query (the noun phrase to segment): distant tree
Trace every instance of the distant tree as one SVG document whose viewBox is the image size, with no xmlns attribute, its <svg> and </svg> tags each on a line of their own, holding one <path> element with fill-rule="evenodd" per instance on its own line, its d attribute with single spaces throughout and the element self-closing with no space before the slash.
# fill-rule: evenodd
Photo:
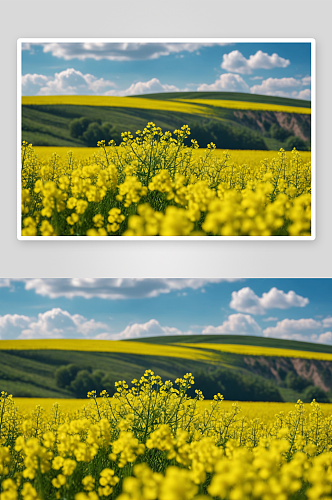
<svg viewBox="0 0 332 500">
<path fill-rule="evenodd" d="M 190 123 L 191 135 L 186 139 L 185 144 L 190 145 L 191 143 L 191 139 L 195 139 L 201 147 L 206 147 L 206 145 L 212 142 L 220 149 L 247 149 L 266 150 L 267 148 L 263 137 L 248 128 L 239 126 L 233 127 L 217 121 L 211 121 L 207 123 L 202 123 L 194 122 Z"/>
<path fill-rule="evenodd" d="M 303 395 L 303 402 L 310 402 L 314 399 L 319 403 L 327 403 L 331 402 L 331 394 L 326 392 L 321 388 L 316 386 L 310 385 L 312 386 L 307 387 L 304 392 Z"/>
<path fill-rule="evenodd" d="M 243 401 L 271 401 L 278 402 L 283 400 L 277 387 L 272 382 L 266 381 L 263 377 L 246 375 L 235 371 L 236 370 L 218 369 L 212 372 L 198 371 L 194 373 L 195 379 L 195 386 L 201 390 L 206 399 L 213 399 L 213 396 L 219 392 L 223 395 L 225 399 Z M 191 388 L 190 396 L 194 396 L 194 388 Z"/>
<path fill-rule="evenodd" d="M 77 118 L 72 120 L 69 124 L 69 128 L 71 137 L 76 138 L 81 138 L 83 134 L 87 129 L 88 127 L 91 122 L 91 120 L 85 117 L 80 117 L 82 118 Z"/>
<path fill-rule="evenodd" d="M 269 132 L 271 137 L 276 139 L 280 141 L 285 141 L 288 137 L 292 135 L 292 132 L 289 131 L 280 126 L 275 123 L 271 125 Z"/>
<path fill-rule="evenodd" d="M 296 391 L 301 392 L 306 388 L 313 384 L 312 383 L 312 382 L 304 378 L 299 376 L 293 372 L 289 372 L 285 379 L 286 386 Z"/>
<path fill-rule="evenodd" d="M 70 364 L 68 365 L 59 367 L 54 373 L 57 387 L 61 388 L 65 388 L 69 387 L 71 383 L 75 378 L 77 374 L 81 368 L 78 366 L 74 364 Z"/>
<path fill-rule="evenodd" d="M 105 134 L 105 130 L 103 130 L 102 126 L 96 122 L 91 122 L 88 126 L 86 130 L 82 135 L 82 139 L 86 144 L 87 146 L 92 147 L 96 147 L 98 142 L 98 141 L 105 140 L 106 143 Z"/>
<path fill-rule="evenodd" d="M 308 150 L 308 144 L 299 137 L 293 135 L 289 137 L 288 137 L 286 141 L 285 142 L 285 149 L 289 150 L 293 150 L 293 148 L 295 148 L 299 151 L 304 151 Z"/>
<path fill-rule="evenodd" d="M 98 383 L 99 379 L 94 377 L 94 375 L 87 370 L 82 370 L 77 373 L 75 378 L 70 385 L 70 390 L 74 393 L 76 397 L 81 398 L 86 397 L 88 392 L 95 390 L 99 393 L 101 389 Z"/>
</svg>

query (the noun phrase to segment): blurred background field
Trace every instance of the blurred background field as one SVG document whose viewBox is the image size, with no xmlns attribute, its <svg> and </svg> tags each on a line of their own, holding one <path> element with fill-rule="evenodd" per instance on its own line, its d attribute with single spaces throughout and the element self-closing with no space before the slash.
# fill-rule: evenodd
<svg viewBox="0 0 332 500">
<path fill-rule="evenodd" d="M 71 413 L 79 410 L 88 403 L 88 399 L 72 399 L 50 398 L 23 398 L 17 397 L 15 399 L 15 403 L 20 409 L 21 413 L 28 413 L 35 409 L 36 405 L 40 405 L 46 412 L 50 412 L 52 406 L 56 403 L 60 404 L 60 409 L 66 413 Z M 240 405 L 242 412 L 241 416 L 245 416 L 250 419 L 259 418 L 263 420 L 272 418 L 278 413 L 282 411 L 287 412 L 294 410 L 294 403 L 286 402 L 255 402 L 241 401 L 237 403 Z M 332 403 L 322 403 L 321 406 L 325 416 L 332 414 Z M 203 412 L 206 408 L 210 408 L 211 400 L 204 400 L 199 403 L 199 409 Z M 225 400 L 222 404 L 222 408 L 226 411 L 230 411 L 234 402 Z M 304 408 L 309 412 L 311 408 L 309 403 L 305 403 Z"/>
</svg>

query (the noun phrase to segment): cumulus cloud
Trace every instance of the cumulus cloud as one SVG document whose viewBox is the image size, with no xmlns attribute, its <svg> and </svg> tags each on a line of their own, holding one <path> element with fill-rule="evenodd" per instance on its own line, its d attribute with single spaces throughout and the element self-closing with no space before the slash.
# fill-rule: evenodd
<svg viewBox="0 0 332 500">
<path fill-rule="evenodd" d="M 322 325 L 323 323 L 324 328 L 328 328 L 332 327 L 332 317 L 330 316 L 328 317 L 327 317 L 322 320 Z"/>
<path fill-rule="evenodd" d="M 119 340 L 133 338 L 139 338 L 159 336 L 170 335 L 182 335 L 185 333 L 176 328 L 165 326 L 161 326 L 159 322 L 155 319 L 152 319 L 147 322 L 142 324 L 137 323 L 127 326 L 121 333 L 115 334 L 111 334 L 103 333 L 96 336 L 97 339 L 112 340 Z M 191 332 L 185 332 L 188 333 L 193 333 Z"/>
<path fill-rule="evenodd" d="M 96 321 L 93 319 L 88 320 L 82 316 L 78 314 L 71 315 L 70 313 L 59 308 L 52 308 L 54 309 L 38 314 L 37 318 L 17 314 L 0 316 L 0 339 L 11 339 L 50 338 L 87 338 L 93 336 L 101 331 L 109 331 L 109 325 Z"/>
<path fill-rule="evenodd" d="M 310 99 L 310 89 L 300 90 L 303 85 L 308 85 L 308 77 L 305 79 L 298 79 L 292 77 L 276 78 L 271 77 L 263 81 L 260 85 L 255 85 L 250 88 L 250 92 L 254 94 L 267 95 L 271 95 L 283 97 L 292 97 L 306 99 Z M 307 83 L 303 83 L 304 80 Z"/>
<path fill-rule="evenodd" d="M 18 338 L 24 339 L 37 338 L 80 338 L 89 337 L 93 334 L 101 330 L 109 330 L 108 325 L 98 322 L 93 319 L 89 320 L 78 314 L 71 315 L 70 313 L 59 308 L 53 308 L 53 309 L 39 314 L 36 321 L 31 320 L 27 328 L 23 329 Z"/>
<path fill-rule="evenodd" d="M 249 87 L 240 75 L 229 73 L 225 73 L 220 76 L 213 84 L 202 84 L 198 86 L 197 91 L 237 91 L 244 92 L 249 91 Z"/>
<path fill-rule="evenodd" d="M 179 88 L 173 85 L 163 84 L 157 78 L 153 78 L 146 82 L 141 82 L 133 83 L 130 87 L 123 91 L 109 91 L 104 94 L 107 95 L 113 95 L 124 96 L 146 94 L 151 93 L 168 92 L 172 92 L 179 91 Z"/>
<path fill-rule="evenodd" d="M 227 320 L 224 321 L 222 325 L 216 327 L 212 326 L 208 326 L 203 329 L 202 334 L 226 334 L 249 335 L 261 335 L 262 331 L 261 327 L 257 323 L 250 315 L 238 313 L 230 315 Z"/>
<path fill-rule="evenodd" d="M 96 77 L 90 74 L 85 74 L 72 68 L 69 68 L 59 73 L 55 73 L 54 76 L 48 77 L 44 75 L 36 74 L 27 74 L 22 77 L 22 95 L 98 95 L 121 96 L 139 95 L 148 93 L 171 92 L 179 91 L 179 88 L 173 85 L 163 84 L 157 78 L 153 78 L 145 82 L 137 82 L 130 85 L 127 89 L 121 90 L 116 89 L 115 83 L 111 81 Z"/>
<path fill-rule="evenodd" d="M 83 43 L 67 42 L 38 44 L 43 46 L 43 52 L 50 53 L 55 57 L 67 60 L 75 59 L 84 60 L 90 58 L 96 60 L 100 60 L 104 59 L 116 61 L 145 60 L 157 59 L 163 56 L 185 52 L 192 53 L 203 47 L 208 47 L 218 45 L 228 45 L 224 43 L 157 43 L 153 42 L 149 43 L 139 42 L 111 42 L 113 43 L 91 42 L 88 41 Z M 30 49 L 33 45 L 34 44 L 30 44 Z"/>
<path fill-rule="evenodd" d="M 22 95 L 37 95 L 41 88 L 45 86 L 49 80 L 49 78 L 44 75 L 36 74 L 27 74 L 23 76 L 22 77 Z"/>
<path fill-rule="evenodd" d="M 0 278 L 0 288 L 5 287 L 9 287 L 13 286 L 11 284 L 11 280 L 8 278 Z"/>
<path fill-rule="evenodd" d="M 287 293 L 274 287 L 270 289 L 270 291 L 262 294 L 262 297 L 258 297 L 252 289 L 248 287 L 244 287 L 241 290 L 232 292 L 232 299 L 230 303 L 230 307 L 238 311 L 253 314 L 265 314 L 267 309 L 285 309 L 293 307 L 304 307 L 309 303 L 309 299 L 297 295 L 294 291 L 290 291 Z"/>
<path fill-rule="evenodd" d="M 292 93 L 292 97 L 293 97 L 306 100 L 311 100 L 311 90 L 309 89 L 305 89 L 296 93 Z"/>
<path fill-rule="evenodd" d="M 290 65 L 290 61 L 279 56 L 278 54 L 274 53 L 271 56 L 259 50 L 254 55 L 250 55 L 249 59 L 245 58 L 239 50 L 235 50 L 227 54 L 223 54 L 223 61 L 221 65 L 222 69 L 232 72 L 243 74 L 251 74 L 253 70 L 260 69 L 284 68 Z"/>
<path fill-rule="evenodd" d="M 77 95 L 104 94 L 111 89 L 115 87 L 114 83 L 108 80 L 104 80 L 103 78 L 98 78 L 90 74 L 85 74 L 72 68 L 68 68 L 60 73 L 56 73 L 51 77 L 46 77 L 45 75 L 29 74 L 22 76 L 22 95 Z"/>
<path fill-rule="evenodd" d="M 18 337 L 21 333 L 23 329 L 27 327 L 31 323 L 31 318 L 23 315 L 13 314 L 7 314 L 3 316 L 0 316 L 0 340 L 8 339 L 14 339 Z"/>
<path fill-rule="evenodd" d="M 311 76 L 307 76 L 302 78 L 302 84 L 305 86 L 307 86 L 311 85 Z"/>
<path fill-rule="evenodd" d="M 263 332 L 264 337 L 270 337 L 287 339 L 302 340 L 310 340 L 310 334 L 314 335 L 317 331 L 321 331 L 322 323 L 311 318 L 303 318 L 298 320 L 292 319 L 285 319 L 281 321 L 277 322 L 276 326 L 266 328 Z"/>
<path fill-rule="evenodd" d="M 316 342 L 324 344 L 332 344 L 332 333 L 331 331 L 327 331 L 327 332 L 320 334 L 317 339 Z"/>
<path fill-rule="evenodd" d="M 91 298 L 96 297 L 104 299 L 127 299 L 148 298 L 155 297 L 161 294 L 188 289 L 198 290 L 210 284 L 217 283 L 224 281 L 236 281 L 236 279 L 202 278 L 175 278 L 173 279 L 161 278 L 76 278 L 37 278 L 33 279 L 24 279 L 26 290 L 34 290 L 37 294 L 53 298 L 64 297 L 69 298 L 78 297 Z"/>
</svg>

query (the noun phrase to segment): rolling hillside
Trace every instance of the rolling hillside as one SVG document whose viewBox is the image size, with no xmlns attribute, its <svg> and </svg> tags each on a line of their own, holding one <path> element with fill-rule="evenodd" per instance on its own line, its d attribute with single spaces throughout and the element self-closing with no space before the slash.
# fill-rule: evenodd
<svg viewBox="0 0 332 500">
<path fill-rule="evenodd" d="M 204 389 L 208 398 L 211 391 L 221 385 L 226 399 L 292 401 L 317 393 L 317 400 L 330 401 L 332 386 L 332 347 L 301 342 L 263 338 L 238 336 L 197 335 L 193 336 L 161 337 L 122 341 L 64 340 L 28 340 L 0 341 L 1 360 L 0 371 L 0 389 L 19 397 L 59 397 L 63 398 L 84 397 L 85 392 L 104 386 L 111 392 L 115 381 L 140 377 L 147 368 L 151 369 L 165 378 L 175 379 L 187 372 L 192 372 L 197 380 L 197 388 Z M 74 364 L 74 374 L 69 385 L 59 384 L 59 367 L 64 372 L 68 371 Z"/>
<path fill-rule="evenodd" d="M 164 130 L 172 130 L 188 123 L 193 129 L 192 137 L 197 139 L 201 147 L 205 146 L 199 127 L 206 126 L 217 128 L 217 139 L 225 133 L 245 136 L 245 147 L 233 147 L 232 143 L 219 146 L 234 149 L 270 149 L 277 150 L 284 145 L 285 138 L 290 135 L 297 137 L 310 145 L 311 110 L 309 101 L 239 93 L 219 92 L 182 92 L 167 94 L 153 94 L 142 97 L 82 96 L 35 96 L 22 98 L 22 139 L 36 146 L 94 146 L 95 142 L 88 144 L 82 138 L 73 136 L 70 131 L 70 125 L 73 120 L 83 118 L 100 125 L 107 124 L 115 127 L 113 134 L 117 144 L 121 140 L 120 133 L 128 130 L 134 133 L 138 129 L 143 129 L 151 120 Z"/>
</svg>

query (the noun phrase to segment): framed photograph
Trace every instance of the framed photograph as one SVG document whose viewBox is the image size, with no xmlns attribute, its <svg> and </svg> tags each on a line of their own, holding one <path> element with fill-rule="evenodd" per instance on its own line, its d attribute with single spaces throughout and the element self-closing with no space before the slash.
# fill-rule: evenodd
<svg viewBox="0 0 332 500">
<path fill-rule="evenodd" d="M 21 240 L 143 239 L 280 240 L 314 240 L 316 235 L 315 204 L 315 39 L 62 39 L 18 39 L 18 187 L 17 237 Z"/>
</svg>

